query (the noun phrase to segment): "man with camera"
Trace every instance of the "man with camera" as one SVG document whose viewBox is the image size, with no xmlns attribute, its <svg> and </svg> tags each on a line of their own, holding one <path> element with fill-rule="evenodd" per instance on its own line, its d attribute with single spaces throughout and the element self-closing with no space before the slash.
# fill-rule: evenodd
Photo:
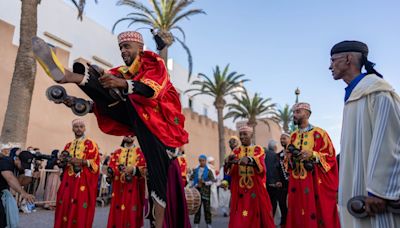
<svg viewBox="0 0 400 228">
<path fill-rule="evenodd" d="M 19 193 L 21 197 L 30 203 L 34 203 L 34 196 L 29 194 L 23 189 L 18 180 L 15 176 L 14 173 L 15 170 L 21 169 L 21 163 L 17 155 L 13 155 L 13 157 L 0 156 L 0 200 L 0 227 L 16 227 L 18 224 L 18 208 L 15 199 L 9 191 L 10 187 L 18 193 Z"/>
<path fill-rule="evenodd" d="M 59 165 L 63 170 L 64 174 L 57 195 L 55 218 L 55 222 L 54 227 L 79 227 L 77 228 L 92 227 L 96 203 L 97 186 L 99 174 L 99 155 L 97 143 L 85 136 L 85 124 L 83 120 L 79 119 L 75 119 L 72 123 L 73 131 L 75 135 L 75 139 L 66 145 L 60 157 Z"/>
<path fill-rule="evenodd" d="M 291 228 L 303 227 L 312 228 L 322 227 L 329 228 L 336 228 L 340 227 L 339 218 L 337 207 L 338 171 L 335 155 L 335 150 L 329 136 L 326 131 L 309 123 L 309 118 L 311 114 L 311 108 L 309 103 L 296 103 L 293 107 L 293 120 L 299 129 L 292 133 L 290 143 L 287 148 L 287 163 L 290 172 L 288 202 L 288 211 L 286 227 Z"/>
<path fill-rule="evenodd" d="M 120 148 L 111 154 L 111 158 L 107 172 L 108 179 L 112 184 L 112 196 L 107 228 L 119 228 L 128 227 L 139 228 L 143 226 L 143 211 L 145 195 L 145 174 L 146 164 L 144 156 L 140 148 L 135 145 L 133 136 L 126 136 L 123 140 Z"/>
</svg>

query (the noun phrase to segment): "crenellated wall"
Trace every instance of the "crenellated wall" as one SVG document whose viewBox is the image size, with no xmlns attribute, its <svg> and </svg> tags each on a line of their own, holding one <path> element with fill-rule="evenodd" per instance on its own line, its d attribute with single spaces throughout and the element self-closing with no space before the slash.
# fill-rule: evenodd
<svg viewBox="0 0 400 228">
<path fill-rule="evenodd" d="M 200 154 L 204 154 L 208 156 L 212 156 L 216 159 L 215 164 L 219 164 L 219 157 L 218 150 L 219 152 L 218 135 L 218 126 L 217 122 L 210 119 L 203 115 L 199 115 L 198 113 L 193 112 L 188 108 L 184 108 L 183 112 L 186 118 L 185 128 L 189 133 L 189 144 L 185 146 L 186 157 L 188 158 L 190 167 L 194 167 L 198 164 L 197 159 Z M 233 135 L 237 135 L 237 132 L 231 129 L 225 127 L 225 140 L 226 152 L 229 153 L 228 141 L 229 137 Z"/>
</svg>

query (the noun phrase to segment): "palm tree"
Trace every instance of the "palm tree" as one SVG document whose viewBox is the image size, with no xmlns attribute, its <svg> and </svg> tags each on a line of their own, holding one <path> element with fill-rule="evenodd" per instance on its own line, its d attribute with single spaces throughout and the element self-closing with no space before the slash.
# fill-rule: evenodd
<svg viewBox="0 0 400 228">
<path fill-rule="evenodd" d="M 218 64 L 214 70 L 213 68 L 213 78 L 211 78 L 206 75 L 201 73 L 198 75 L 201 79 L 193 81 L 192 85 L 196 87 L 188 90 L 184 93 L 196 92 L 192 96 L 203 95 L 207 95 L 215 98 L 214 105 L 217 111 L 218 123 L 219 147 L 219 157 L 220 165 L 222 165 L 225 157 L 225 147 L 223 110 L 226 104 L 225 97 L 232 95 L 241 91 L 242 86 L 244 82 L 248 81 L 248 79 L 243 79 L 244 74 L 239 74 L 236 72 L 229 72 L 229 63 L 221 73 L 220 68 Z"/>
<path fill-rule="evenodd" d="M 71 1 L 76 7 L 78 11 L 78 19 L 82 20 L 83 18 L 83 13 L 86 5 L 86 1 L 84 0 L 75 1 L 77 0 L 71 0 Z M 98 0 L 94 0 L 97 5 Z"/>
<path fill-rule="evenodd" d="M 20 40 L 20 43 L 18 48 L 10 90 L 7 107 L 0 137 L 0 142 L 5 143 L 15 143 L 24 146 L 26 142 L 29 120 L 31 103 L 36 71 L 36 62 L 33 56 L 31 40 L 33 36 L 36 36 L 37 30 L 37 7 L 41 0 L 21 0 Z M 85 5 L 85 1 L 75 1 L 71 0 L 78 9 L 78 18 L 82 19 L 82 14 Z"/>
<path fill-rule="evenodd" d="M 190 79 L 192 72 L 192 56 L 189 48 L 185 43 L 185 38 L 186 36 L 184 31 L 181 27 L 177 25 L 182 19 L 189 19 L 189 17 L 198 14 L 206 14 L 202 9 L 191 9 L 183 11 L 195 1 L 193 0 L 150 0 L 151 8 L 148 7 L 138 1 L 132 0 L 121 0 L 117 2 L 117 5 L 131 6 L 135 11 L 120 19 L 115 23 L 112 29 L 113 33 L 118 23 L 125 21 L 130 21 L 129 27 L 134 24 L 138 23 L 146 25 L 157 30 L 159 35 L 167 45 L 159 53 L 166 64 L 168 59 L 168 49 L 176 39 L 179 42 L 187 53 L 188 57 L 189 70 L 189 74 L 188 78 Z M 183 40 L 179 38 L 171 32 L 174 30 L 179 31 L 182 35 Z"/>
<path fill-rule="evenodd" d="M 269 127 L 268 119 L 272 119 L 273 121 L 277 121 L 277 116 L 275 108 L 276 104 L 271 102 L 270 104 L 271 98 L 262 98 L 257 92 L 253 97 L 249 97 L 249 96 L 246 90 L 242 96 L 235 95 L 234 99 L 237 103 L 232 103 L 227 105 L 229 111 L 224 118 L 233 118 L 233 122 L 234 121 L 239 118 L 243 119 L 247 119 L 247 125 L 253 128 L 253 142 L 255 143 L 256 128 L 257 124 L 257 119 L 262 120 Z"/>
<path fill-rule="evenodd" d="M 290 106 L 287 104 L 286 104 L 283 109 L 278 110 L 278 116 L 279 120 L 283 127 L 284 132 L 289 133 L 289 125 L 292 119 L 293 116 L 292 109 L 288 107 Z"/>
</svg>

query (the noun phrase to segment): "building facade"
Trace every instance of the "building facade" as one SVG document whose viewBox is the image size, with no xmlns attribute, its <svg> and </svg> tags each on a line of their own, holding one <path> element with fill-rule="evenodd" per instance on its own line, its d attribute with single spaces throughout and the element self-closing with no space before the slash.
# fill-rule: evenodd
<svg viewBox="0 0 400 228">
<path fill-rule="evenodd" d="M 84 17 L 83 21 L 76 20 L 76 9 L 68 5 L 61 0 L 42 1 L 38 8 L 38 30 L 37 35 L 53 46 L 57 56 L 66 68 L 71 68 L 73 63 L 77 61 L 83 61 L 92 63 L 106 69 L 123 64 L 120 54 L 116 36 L 106 29 L 89 18 Z M 197 157 L 201 154 L 206 154 L 215 158 L 218 165 L 218 133 L 216 119 L 217 115 L 211 97 L 202 96 L 192 97 L 184 93 L 188 89 L 190 84 L 187 80 L 187 70 L 170 60 L 167 65 L 171 76 L 171 80 L 181 95 L 181 100 L 184 114 L 186 118 L 185 127 L 189 134 L 189 144 L 185 146 L 186 154 L 190 167 L 197 165 Z M 37 66 L 37 72 L 33 94 L 28 131 L 27 146 L 39 147 L 45 153 L 55 149 L 63 149 L 65 143 L 71 140 L 73 136 L 71 122 L 76 116 L 65 106 L 55 104 L 47 100 L 45 93 L 46 89 L 55 83 L 47 76 L 41 68 Z M 0 79 L 1 88 L 0 93 L 0 127 L 2 127 L 7 106 L 9 92 L 19 40 L 20 1 L 0 1 L 1 12 L 0 17 L 0 48 L 1 52 Z M 98 143 L 101 151 L 105 154 L 109 154 L 118 147 L 122 138 L 104 134 L 98 129 L 95 115 L 87 115 L 83 117 L 87 124 L 87 135 Z M 64 85 L 69 95 L 86 98 L 85 94 L 75 85 Z M 235 126 L 231 121 L 225 121 L 225 132 L 226 142 L 231 135 L 236 135 Z M 154 42 L 152 39 L 146 42 Z"/>
</svg>

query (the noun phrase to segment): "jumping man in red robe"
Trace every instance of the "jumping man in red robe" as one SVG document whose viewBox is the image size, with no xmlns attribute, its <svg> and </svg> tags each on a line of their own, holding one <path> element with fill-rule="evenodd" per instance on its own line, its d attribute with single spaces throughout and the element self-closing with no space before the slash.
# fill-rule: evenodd
<svg viewBox="0 0 400 228">
<path fill-rule="evenodd" d="M 71 157 L 68 163 L 63 169 L 63 177 L 57 195 L 55 218 L 54 228 L 81 228 L 92 227 L 94 217 L 96 202 L 97 186 L 99 174 L 99 160 L 100 162 L 98 147 L 94 141 L 85 136 L 85 125 L 82 119 L 77 119 L 73 121 L 73 131 L 75 135 L 75 139 L 66 145 L 64 150 L 68 152 L 70 157 Z"/>
<path fill-rule="evenodd" d="M 139 228 L 143 226 L 143 210 L 145 194 L 145 181 L 144 177 L 146 164 L 144 157 L 140 148 L 135 146 L 133 136 L 128 136 L 123 138 L 122 147 L 111 154 L 109 166 L 109 170 L 113 170 L 109 174 L 110 178 L 112 178 L 112 196 L 107 228 L 121 228 L 126 227 Z"/>
<path fill-rule="evenodd" d="M 167 227 L 190 227 L 190 223 L 186 203 L 185 195 L 179 166 L 176 156 L 179 148 L 188 142 L 188 134 L 184 129 L 184 123 L 185 119 L 182 113 L 179 95 L 170 81 L 168 71 L 162 58 L 153 52 L 143 50 L 144 42 L 141 34 L 137 32 L 124 32 L 118 35 L 118 42 L 122 58 L 126 65 L 116 67 L 107 71 L 90 65 L 88 70 L 81 64 L 74 64 L 73 72 L 62 67 L 51 48 L 40 38 L 33 38 L 33 51 L 36 58 L 49 76 L 59 83 L 76 83 L 93 101 L 92 110 L 97 118 L 99 128 L 105 133 L 118 136 L 135 135 L 137 138 L 146 160 L 149 177 L 147 183 L 151 198 L 154 202 L 155 224 L 156 228 Z M 75 98 L 71 97 L 63 102 L 68 106 L 74 106 Z"/>
<path fill-rule="evenodd" d="M 226 159 L 224 171 L 231 175 L 231 194 L 230 213 L 229 228 L 239 228 L 243 227 L 262 228 L 274 228 L 275 226 L 272 214 L 272 208 L 267 190 L 266 189 L 266 172 L 264 160 L 265 155 L 262 147 L 257 145 L 252 145 L 251 142 L 253 131 L 251 127 L 245 126 L 239 129 L 241 146 L 234 149 L 231 155 Z"/>
<path fill-rule="evenodd" d="M 338 176 L 338 169 L 333 145 L 327 132 L 320 128 L 310 125 L 308 120 L 311 114 L 311 109 L 309 103 L 296 103 L 292 109 L 294 114 L 293 121 L 300 128 L 291 134 L 291 144 L 287 148 L 291 146 L 299 151 L 299 155 L 295 155 L 295 152 L 287 151 L 287 162 L 290 172 L 288 195 L 288 213 L 287 217 L 286 228 L 297 228 L 301 227 L 314 228 L 336 228 L 340 227 L 337 206 Z"/>
</svg>

